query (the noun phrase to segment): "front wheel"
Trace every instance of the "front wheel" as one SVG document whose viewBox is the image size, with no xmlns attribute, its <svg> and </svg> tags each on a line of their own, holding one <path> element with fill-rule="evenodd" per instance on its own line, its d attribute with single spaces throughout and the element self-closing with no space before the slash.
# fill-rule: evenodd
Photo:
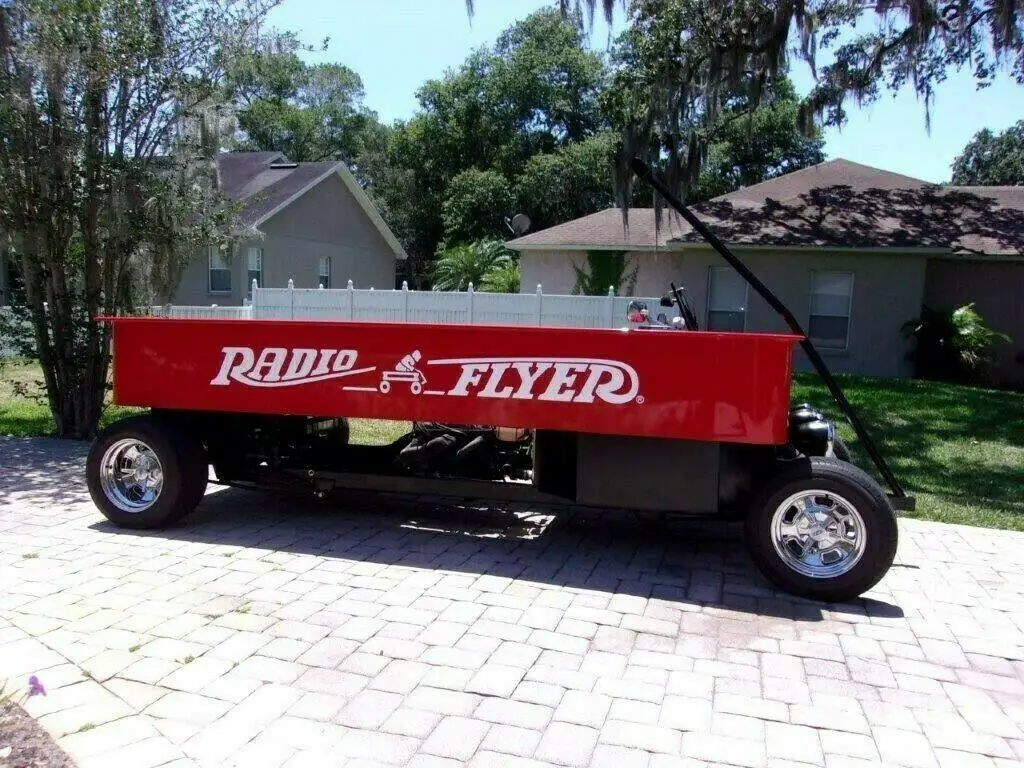
<svg viewBox="0 0 1024 768">
<path fill-rule="evenodd" d="M 872 478 L 855 466 L 832 458 L 804 457 L 786 465 L 757 493 L 747 516 L 745 530 L 747 545 L 755 562 L 768 579 L 790 593 L 824 601 L 841 601 L 855 598 L 875 585 L 887 572 L 895 557 L 898 539 L 898 530 L 895 515 L 883 491 Z"/>
<path fill-rule="evenodd" d="M 119 420 L 102 431 L 89 451 L 86 468 L 87 483 L 92 500 L 107 519 L 121 527 L 140 529 L 152 529 L 165 527 L 179 520 L 195 508 L 203 496 L 208 478 L 208 468 L 204 449 L 199 440 L 168 421 L 148 414 Z"/>
</svg>

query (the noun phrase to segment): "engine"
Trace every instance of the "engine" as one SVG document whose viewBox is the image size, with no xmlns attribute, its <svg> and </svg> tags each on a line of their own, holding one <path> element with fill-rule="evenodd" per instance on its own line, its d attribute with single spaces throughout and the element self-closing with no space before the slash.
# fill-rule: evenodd
<svg viewBox="0 0 1024 768">
<path fill-rule="evenodd" d="M 504 479 L 526 481 L 530 480 L 532 469 L 532 432 L 524 429 L 475 425 L 458 425 L 429 422 L 418 422 L 413 425 L 411 438 L 398 453 L 395 460 L 406 471 L 420 475 L 492 480 Z"/>
</svg>

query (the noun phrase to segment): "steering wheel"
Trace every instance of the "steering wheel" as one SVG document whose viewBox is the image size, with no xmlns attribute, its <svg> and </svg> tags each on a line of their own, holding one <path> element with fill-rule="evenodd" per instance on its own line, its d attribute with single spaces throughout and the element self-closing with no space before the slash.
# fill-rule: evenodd
<svg viewBox="0 0 1024 768">
<path fill-rule="evenodd" d="M 676 287 L 675 283 L 670 283 L 671 289 L 671 293 L 665 294 L 660 301 L 660 305 L 664 307 L 678 307 L 679 312 L 685 326 L 683 330 L 699 330 L 699 324 L 695 313 L 692 307 L 688 301 L 683 295 L 683 291 Z"/>
</svg>

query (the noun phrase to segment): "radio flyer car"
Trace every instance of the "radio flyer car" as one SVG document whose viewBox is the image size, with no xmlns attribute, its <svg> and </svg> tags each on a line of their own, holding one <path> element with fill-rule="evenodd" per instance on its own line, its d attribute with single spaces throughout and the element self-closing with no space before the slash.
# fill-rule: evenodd
<svg viewBox="0 0 1024 768">
<path fill-rule="evenodd" d="M 830 601 L 853 599 L 879 582 L 894 561 L 898 536 L 894 507 L 912 506 L 797 322 L 737 258 L 694 217 L 699 230 L 790 323 L 792 333 L 714 332 L 697 330 L 695 316 L 674 286 L 661 304 L 678 308 L 679 318 L 660 317 L 653 332 L 647 307 L 631 306 L 627 326 L 620 329 L 241 319 L 103 318 L 112 325 L 114 402 L 150 410 L 107 426 L 91 448 L 87 465 L 88 490 L 101 513 L 121 527 L 158 528 L 177 523 L 201 502 L 212 467 L 216 482 L 240 487 L 288 489 L 321 494 L 354 489 L 595 506 L 743 519 L 747 546 L 758 568 L 775 584 L 794 594 Z M 894 492 L 890 494 L 852 462 L 829 420 L 814 408 L 789 404 L 794 351 L 802 344 Z M 386 447 L 349 444 L 349 418 L 410 421 L 411 431 Z M 689 213 L 643 166 L 637 168 L 685 218 Z"/>
</svg>

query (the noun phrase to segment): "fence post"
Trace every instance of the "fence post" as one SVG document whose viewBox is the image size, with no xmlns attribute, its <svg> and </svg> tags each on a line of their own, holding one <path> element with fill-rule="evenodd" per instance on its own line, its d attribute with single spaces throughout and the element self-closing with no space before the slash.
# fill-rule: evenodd
<svg viewBox="0 0 1024 768">
<path fill-rule="evenodd" d="M 403 280 L 401 288 L 403 295 L 403 322 L 409 322 L 408 312 L 409 306 L 409 289 L 407 281 Z"/>
<path fill-rule="evenodd" d="M 349 302 L 349 318 L 350 320 L 354 319 L 354 303 L 355 297 L 353 280 L 349 279 L 347 282 L 347 287 Z"/>
<path fill-rule="evenodd" d="M 474 320 L 474 287 L 472 281 L 468 285 L 468 318 L 469 324 L 473 324 Z"/>
<path fill-rule="evenodd" d="M 536 295 L 537 299 L 536 304 L 536 318 L 538 326 L 542 325 L 542 319 L 543 315 L 542 308 L 543 302 L 542 285 L 537 283 Z"/>
<path fill-rule="evenodd" d="M 614 317 L 614 309 L 615 291 L 614 286 L 610 286 L 607 296 L 608 298 L 608 322 L 607 327 L 614 327 L 615 318 Z"/>
<path fill-rule="evenodd" d="M 294 284 L 293 279 L 289 279 L 287 285 L 289 293 L 289 319 L 294 319 L 295 312 L 294 301 Z"/>
</svg>

